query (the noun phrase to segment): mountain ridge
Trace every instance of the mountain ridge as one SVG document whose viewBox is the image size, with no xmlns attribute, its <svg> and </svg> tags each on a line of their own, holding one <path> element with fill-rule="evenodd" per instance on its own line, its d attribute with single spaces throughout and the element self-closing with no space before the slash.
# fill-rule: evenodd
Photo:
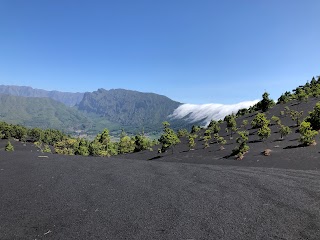
<svg viewBox="0 0 320 240">
<path fill-rule="evenodd" d="M 61 122 L 57 125 L 59 118 L 64 119 L 60 112 L 65 112 L 65 115 L 70 117 L 67 112 L 69 108 L 72 114 L 77 116 L 85 122 L 83 130 L 88 131 L 88 135 L 94 135 L 106 128 L 117 135 L 122 128 L 133 134 L 143 131 L 157 135 L 161 132 L 163 121 L 170 121 L 172 128 L 176 130 L 180 128 L 190 128 L 194 125 L 206 125 L 211 119 L 218 120 L 241 107 L 247 107 L 249 106 L 230 107 L 231 105 L 220 105 L 219 109 L 215 108 L 216 104 L 206 104 L 214 107 L 211 109 L 204 109 L 202 105 L 186 104 L 173 100 L 166 96 L 150 92 L 141 92 L 134 90 L 130 90 L 119 88 L 107 90 L 102 88 L 92 92 L 78 93 L 50 91 L 24 86 L 4 85 L 0 85 L 0 94 L 25 98 L 24 100 L 11 98 L 6 98 L 6 102 L 9 107 L 13 109 L 11 112 L 6 112 L 0 119 L 13 123 L 19 123 L 29 126 L 38 121 L 40 128 L 53 127 L 62 130 L 70 131 L 70 126 L 63 127 Z M 65 107 L 47 100 L 43 101 L 44 106 L 35 105 L 42 109 L 42 114 L 41 121 L 20 106 L 23 101 L 32 104 L 40 100 L 29 100 L 26 98 L 47 98 L 65 105 Z M 14 113 L 14 109 L 19 109 L 23 114 Z M 78 129 L 78 123 L 75 119 L 75 129 Z M 58 119 L 52 112 L 58 112 Z M 22 104 L 25 108 L 31 107 L 25 104 Z M 3 100 L 0 104 L 5 109 Z M 33 107 L 32 112 L 38 112 Z M 53 106 L 58 109 L 53 110 Z M 225 111 L 228 106 L 229 110 Z"/>
<path fill-rule="evenodd" d="M 153 93 L 144 93 L 132 90 L 118 89 L 114 89 L 106 90 L 101 88 L 96 91 L 85 93 L 82 101 L 78 104 L 76 106 L 79 110 L 91 113 L 95 113 L 105 117 L 110 121 L 120 122 L 123 125 L 135 125 L 142 126 L 146 124 L 151 125 L 158 125 L 168 117 L 176 108 L 182 104 L 171 99 L 165 96 Z"/>
<path fill-rule="evenodd" d="M 84 93 L 76 92 L 75 93 L 71 92 L 63 92 L 55 90 L 50 91 L 41 89 L 34 88 L 29 86 L 5 85 L 0 85 L 0 93 L 2 94 L 6 94 L 15 96 L 28 97 L 46 97 L 63 103 L 68 106 L 74 106 L 82 100 Z"/>
</svg>

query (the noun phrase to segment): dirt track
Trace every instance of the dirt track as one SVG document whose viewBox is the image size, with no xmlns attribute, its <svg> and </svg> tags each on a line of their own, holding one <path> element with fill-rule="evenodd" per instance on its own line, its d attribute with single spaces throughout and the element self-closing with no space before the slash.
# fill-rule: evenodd
<svg viewBox="0 0 320 240">
<path fill-rule="evenodd" d="M 247 239 L 320 239 L 320 172 L 264 168 L 245 168 L 233 166 L 219 166 L 200 164 L 195 164 L 98 158 L 72 157 L 49 155 L 49 158 L 37 158 L 40 153 L 19 151 L 8 153 L 2 151 L 0 155 L 0 239 Z"/>
</svg>

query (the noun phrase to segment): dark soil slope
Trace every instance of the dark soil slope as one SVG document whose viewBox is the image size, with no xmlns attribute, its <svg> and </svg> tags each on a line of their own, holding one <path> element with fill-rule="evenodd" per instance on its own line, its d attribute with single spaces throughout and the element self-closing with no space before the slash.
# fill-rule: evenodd
<svg viewBox="0 0 320 240">
<path fill-rule="evenodd" d="M 187 139 L 182 139 L 181 143 L 174 147 L 173 155 L 171 150 L 165 153 L 157 154 L 157 146 L 151 153 L 149 151 L 131 154 L 126 156 L 127 159 L 154 160 L 160 161 L 181 162 L 200 164 L 209 164 L 222 165 L 262 167 L 314 170 L 320 169 L 320 144 L 319 135 L 315 138 L 319 144 L 315 146 L 303 147 L 299 146 L 299 141 L 300 134 L 297 132 L 298 128 L 289 115 L 281 116 L 279 111 L 283 111 L 287 105 L 290 110 L 303 111 L 303 119 L 313 108 L 320 98 L 312 98 L 307 102 L 300 102 L 292 101 L 286 104 L 279 104 L 275 106 L 266 113 L 267 118 L 270 120 L 273 115 L 280 117 L 282 124 L 289 126 L 293 132 L 283 139 L 280 139 L 279 127 L 274 123 L 271 127 L 271 136 L 265 142 L 261 142 L 257 134 L 258 129 L 252 129 L 250 124 L 257 113 L 253 113 L 237 118 L 237 125 L 241 130 L 245 130 L 249 131 L 249 139 L 248 143 L 250 150 L 241 161 L 237 160 L 234 156 L 231 156 L 232 150 L 237 146 L 236 139 L 238 135 L 234 134 L 233 139 L 230 139 L 230 133 L 225 132 L 226 126 L 225 122 L 221 124 L 221 129 L 219 134 L 227 140 L 224 150 L 220 150 L 219 145 L 215 143 L 210 144 L 209 148 L 204 149 L 204 142 L 199 137 L 196 141 L 195 150 L 189 151 Z M 244 119 L 248 120 L 249 124 L 246 128 L 240 128 L 241 123 Z M 271 149 L 271 155 L 267 156 L 261 155 L 266 148 Z M 203 137 L 204 130 L 197 134 Z"/>
<path fill-rule="evenodd" d="M 320 227 L 320 175 L 319 171 L 304 171 L 264 168 L 251 168 L 219 166 L 179 163 L 166 163 L 151 161 L 139 161 L 122 159 L 67 156 L 47 154 L 48 158 L 26 146 L 26 151 L 16 146 L 16 152 L 0 152 L 0 239 L 140 239 L 254 239 L 320 239 Z"/>
</svg>

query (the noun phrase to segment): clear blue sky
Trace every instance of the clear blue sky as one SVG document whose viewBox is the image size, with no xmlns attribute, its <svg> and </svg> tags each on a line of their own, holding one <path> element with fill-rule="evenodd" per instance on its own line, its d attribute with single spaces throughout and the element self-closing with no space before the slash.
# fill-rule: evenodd
<svg viewBox="0 0 320 240">
<path fill-rule="evenodd" d="M 179 101 L 187 103 L 235 103 L 240 101 L 259 99 L 265 89 L 273 98 L 277 98 L 283 92 L 304 83 L 315 75 L 320 75 L 320 0 L 314 0 L 160 0 L 101 0 L 0 0 L 0 84 L 25 85 L 44 89 L 76 92 L 93 91 L 99 88 L 122 88 L 162 94 Z"/>
</svg>

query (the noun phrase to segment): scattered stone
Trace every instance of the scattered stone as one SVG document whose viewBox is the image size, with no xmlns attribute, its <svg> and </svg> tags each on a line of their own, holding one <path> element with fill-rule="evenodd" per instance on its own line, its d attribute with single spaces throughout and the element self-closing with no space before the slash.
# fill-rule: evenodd
<svg viewBox="0 0 320 240">
<path fill-rule="evenodd" d="M 271 154 L 271 149 L 266 149 L 263 151 L 263 155 L 266 156 L 270 156 Z"/>
<path fill-rule="evenodd" d="M 49 231 L 48 231 L 45 233 L 43 234 L 46 235 L 52 232 L 50 229 Z"/>
</svg>

